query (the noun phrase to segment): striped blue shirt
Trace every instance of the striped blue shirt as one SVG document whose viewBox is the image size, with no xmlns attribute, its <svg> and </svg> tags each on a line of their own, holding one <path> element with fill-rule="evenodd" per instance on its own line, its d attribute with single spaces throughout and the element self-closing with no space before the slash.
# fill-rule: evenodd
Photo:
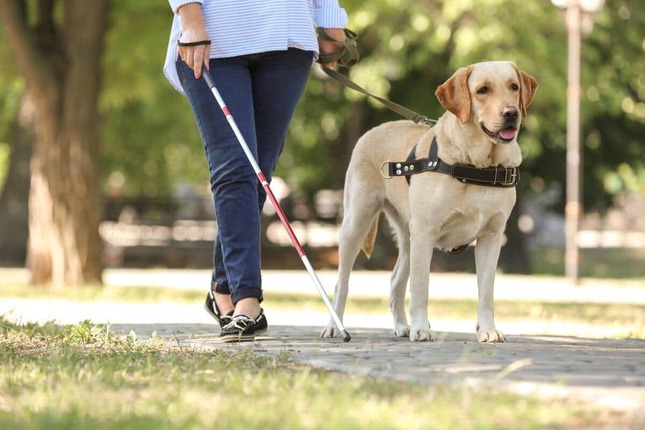
<svg viewBox="0 0 645 430">
<path fill-rule="evenodd" d="M 183 92 L 176 72 L 175 63 L 178 57 L 177 43 L 181 35 L 181 24 L 177 11 L 179 7 L 189 3 L 201 3 L 207 32 L 211 41 L 211 58 L 222 58 L 295 48 L 318 53 L 318 46 L 315 28 L 345 28 L 348 20 L 346 12 L 339 5 L 338 0 L 168 0 L 174 13 L 167 53 L 164 65 L 164 72 L 169 81 L 178 91 Z"/>
</svg>

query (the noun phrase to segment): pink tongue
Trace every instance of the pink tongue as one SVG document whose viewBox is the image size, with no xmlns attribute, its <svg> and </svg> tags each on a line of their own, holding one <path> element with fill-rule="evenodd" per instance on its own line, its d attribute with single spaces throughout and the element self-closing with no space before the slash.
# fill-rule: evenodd
<svg viewBox="0 0 645 430">
<path fill-rule="evenodd" d="M 508 127 L 498 132 L 499 136 L 506 140 L 510 140 L 514 138 L 516 134 L 516 130 L 514 128 Z"/>
</svg>

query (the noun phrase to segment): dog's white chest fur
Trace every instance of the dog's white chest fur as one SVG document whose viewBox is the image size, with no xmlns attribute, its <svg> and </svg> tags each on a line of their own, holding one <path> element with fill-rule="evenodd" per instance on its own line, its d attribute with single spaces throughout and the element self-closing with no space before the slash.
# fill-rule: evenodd
<svg viewBox="0 0 645 430">
<path fill-rule="evenodd" d="M 456 179 L 432 172 L 426 172 L 415 177 L 408 194 L 410 199 L 423 203 L 412 208 L 415 220 L 410 222 L 410 234 L 421 234 L 425 230 L 432 245 L 438 248 L 449 250 L 472 243 L 481 236 L 492 234 L 504 229 L 506 221 L 515 202 L 515 189 L 485 187 L 476 185 L 467 185 L 459 183 Z"/>
</svg>

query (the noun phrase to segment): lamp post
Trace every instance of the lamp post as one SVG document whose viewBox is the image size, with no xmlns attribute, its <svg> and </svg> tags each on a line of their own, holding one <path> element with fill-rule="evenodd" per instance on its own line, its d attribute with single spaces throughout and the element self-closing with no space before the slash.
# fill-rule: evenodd
<svg viewBox="0 0 645 430">
<path fill-rule="evenodd" d="M 577 235 L 579 228 L 579 222 L 582 211 L 581 198 L 581 164 L 582 154 L 580 142 L 580 111 L 581 89 L 580 83 L 581 67 L 581 43 L 582 35 L 590 32 L 593 24 L 592 14 L 600 10 L 604 4 L 604 0 L 551 0 L 554 5 L 565 10 L 565 22 L 568 34 L 568 62 L 567 107 L 566 158 L 566 194 L 565 217 L 565 277 L 575 284 L 579 282 L 579 253 L 577 241 Z"/>
</svg>

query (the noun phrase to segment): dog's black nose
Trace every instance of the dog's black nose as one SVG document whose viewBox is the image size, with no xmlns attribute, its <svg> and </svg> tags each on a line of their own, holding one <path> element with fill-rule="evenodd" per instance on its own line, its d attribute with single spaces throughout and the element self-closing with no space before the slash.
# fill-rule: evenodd
<svg viewBox="0 0 645 430">
<path fill-rule="evenodd" d="M 505 118 L 514 118 L 518 116 L 518 109 L 514 107 L 508 106 L 503 108 L 502 112 L 502 116 Z"/>
</svg>

